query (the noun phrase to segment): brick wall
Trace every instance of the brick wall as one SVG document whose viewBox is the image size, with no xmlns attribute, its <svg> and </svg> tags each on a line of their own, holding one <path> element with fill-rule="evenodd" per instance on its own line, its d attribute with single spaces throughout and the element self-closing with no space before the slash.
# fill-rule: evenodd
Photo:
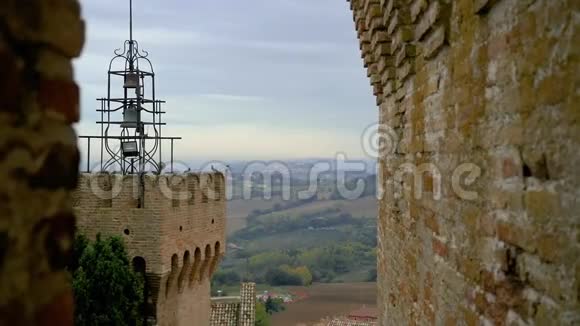
<svg viewBox="0 0 580 326">
<path fill-rule="evenodd" d="M 384 149 L 380 159 L 383 194 L 380 204 L 378 271 L 380 317 L 383 325 L 435 324 L 446 325 L 510 324 L 571 325 L 580 323 L 579 203 L 580 126 L 578 61 L 580 49 L 578 29 L 579 6 L 576 0 L 351 0 L 351 6 L 364 61 L 378 106 Z M 403 173 L 403 167 L 428 172 Z M 441 193 L 433 190 L 440 183 Z"/>
<path fill-rule="evenodd" d="M 210 277 L 225 251 L 225 228 L 226 208 L 224 183 L 222 174 L 145 175 L 143 181 L 145 197 L 139 201 L 139 177 L 113 174 L 83 174 L 80 178 L 77 191 L 74 197 L 74 207 L 78 220 L 78 226 L 81 233 L 93 237 L 98 233 L 121 236 L 125 241 L 130 257 L 144 257 L 150 296 L 150 314 L 156 316 L 159 325 L 207 325 L 210 318 Z"/>
<path fill-rule="evenodd" d="M 79 119 L 78 99 L 79 91 L 73 77 L 71 59 L 79 55 L 84 41 L 84 27 L 77 0 L 31 1 L 3 0 L 0 4 L 0 265 L 0 325 L 72 325 L 72 297 L 64 267 L 68 261 L 74 228 L 74 219 L 70 205 L 69 196 L 77 181 L 78 156 L 74 132 L 71 125 Z"/>
</svg>

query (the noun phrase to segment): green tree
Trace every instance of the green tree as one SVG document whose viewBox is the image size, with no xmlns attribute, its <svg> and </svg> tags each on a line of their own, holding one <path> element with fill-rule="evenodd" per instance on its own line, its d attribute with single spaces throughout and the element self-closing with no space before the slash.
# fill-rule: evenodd
<svg viewBox="0 0 580 326">
<path fill-rule="evenodd" d="M 269 252 L 265 252 L 252 256 L 249 260 L 249 267 L 251 271 L 256 272 L 264 271 L 268 268 L 272 266 L 288 265 L 291 264 L 292 260 L 287 254 L 280 251 L 271 251 Z"/>
<path fill-rule="evenodd" d="M 372 268 L 368 273 L 368 277 L 367 281 L 372 282 L 377 281 L 377 270 L 376 268 Z"/>
<path fill-rule="evenodd" d="M 280 312 L 285 310 L 282 299 L 273 299 L 272 297 L 268 297 L 264 304 L 266 313 L 270 315 L 274 314 L 272 313 Z"/>
<path fill-rule="evenodd" d="M 309 267 L 303 266 L 299 266 L 294 269 L 294 272 L 300 277 L 302 281 L 302 285 L 308 286 L 307 285 L 312 285 L 313 278 L 312 274 L 308 268 Z"/>
<path fill-rule="evenodd" d="M 270 324 L 270 319 L 269 315 L 266 311 L 265 304 L 261 302 L 257 302 L 256 305 L 256 315 L 255 326 L 269 326 Z"/>
<path fill-rule="evenodd" d="M 79 263 L 84 252 L 90 242 L 88 238 L 81 234 L 82 235 L 77 235 L 74 241 L 73 245 L 73 249 L 72 258 L 69 266 L 68 267 L 69 271 L 73 272 L 77 270 L 79 266 Z"/>
<path fill-rule="evenodd" d="M 267 271 L 264 277 L 265 281 L 270 285 L 275 286 L 298 285 L 303 285 L 302 280 L 300 276 L 294 273 L 289 272 L 287 269 L 283 269 L 279 267 L 275 267 L 277 268 L 272 268 Z"/>
<path fill-rule="evenodd" d="M 137 325 L 143 323 L 141 310 L 144 300 L 143 296 L 144 284 L 143 277 L 138 273 L 133 271 L 122 240 L 118 237 L 113 237 L 103 240 L 99 234 L 96 241 L 92 242 L 83 237 L 78 237 L 75 242 L 75 256 L 79 261 L 73 261 L 70 268 L 73 276 L 73 287 L 75 299 L 75 325 L 88 326 L 113 325 Z"/>
<path fill-rule="evenodd" d="M 230 285 L 239 284 L 240 282 L 240 277 L 238 273 L 236 271 L 232 270 L 218 270 L 213 276 L 211 282 L 212 286 L 217 286 Z"/>
<path fill-rule="evenodd" d="M 277 284 L 280 285 L 311 285 L 312 281 L 312 275 L 308 267 L 304 266 L 292 267 L 288 265 L 283 265 L 277 268 L 287 274 L 290 280 L 296 280 L 297 277 L 301 280 L 300 284 L 296 284 L 292 283 L 288 284 Z"/>
</svg>

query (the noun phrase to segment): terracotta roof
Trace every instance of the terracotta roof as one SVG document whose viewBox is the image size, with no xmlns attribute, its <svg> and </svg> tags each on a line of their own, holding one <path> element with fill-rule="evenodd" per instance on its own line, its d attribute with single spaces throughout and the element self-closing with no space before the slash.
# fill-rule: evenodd
<svg viewBox="0 0 580 326">
<path fill-rule="evenodd" d="M 240 303 L 212 303 L 211 308 L 210 325 L 217 325 L 221 326 L 237 325 L 239 321 Z"/>
<path fill-rule="evenodd" d="M 255 283 L 243 283 L 241 287 L 241 292 L 239 297 L 215 297 L 211 299 L 211 303 L 210 326 L 227 326 L 252 325 L 254 324 L 255 304 Z"/>
<path fill-rule="evenodd" d="M 350 318 L 368 318 L 377 319 L 378 317 L 378 309 L 373 307 L 367 307 L 365 306 L 361 308 L 353 311 L 348 314 L 349 319 Z"/>
</svg>

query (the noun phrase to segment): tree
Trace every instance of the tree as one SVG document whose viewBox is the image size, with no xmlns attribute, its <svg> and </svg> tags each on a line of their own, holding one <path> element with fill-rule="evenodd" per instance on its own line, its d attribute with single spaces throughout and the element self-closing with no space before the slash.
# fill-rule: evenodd
<svg viewBox="0 0 580 326">
<path fill-rule="evenodd" d="M 273 299 L 272 297 L 268 297 L 264 304 L 266 313 L 270 315 L 277 312 L 283 311 L 286 309 L 283 305 L 283 300 L 281 299 Z"/>
<path fill-rule="evenodd" d="M 261 302 L 257 302 L 256 305 L 256 315 L 255 326 L 269 326 L 270 324 L 269 315 L 266 311 L 265 304 Z"/>
<path fill-rule="evenodd" d="M 224 270 L 220 270 L 213 274 L 214 275 L 211 282 L 213 287 L 214 286 L 232 285 L 240 283 L 240 278 L 239 274 L 235 271 L 234 270 L 230 270 L 222 271 Z"/>
<path fill-rule="evenodd" d="M 249 260 L 249 266 L 250 270 L 254 272 L 258 272 L 266 270 L 269 266 L 277 266 L 291 264 L 292 260 L 287 254 L 280 251 L 272 251 L 270 252 L 265 252 L 252 256 Z"/>
<path fill-rule="evenodd" d="M 302 285 L 308 286 L 307 285 L 312 285 L 313 278 L 312 274 L 308 268 L 309 267 L 303 266 L 301 266 L 294 269 L 294 272 L 300 277 L 302 281 Z"/>
<path fill-rule="evenodd" d="M 72 262 L 70 268 L 73 278 L 73 286 L 75 301 L 75 325 L 99 326 L 104 325 L 137 325 L 143 323 L 141 310 L 144 299 L 144 280 L 142 275 L 133 271 L 122 240 L 118 237 L 113 237 L 103 240 L 99 234 L 93 243 L 80 235 L 75 241 L 75 257 L 79 260 Z"/>
<path fill-rule="evenodd" d="M 69 271 L 73 272 L 77 270 L 79 266 L 79 263 L 84 252 L 90 242 L 88 238 L 81 234 L 82 235 L 77 235 L 74 241 L 73 245 L 73 249 L 72 258 L 69 266 L 68 267 Z"/>
<path fill-rule="evenodd" d="M 290 273 L 286 270 L 278 267 L 276 268 L 272 268 L 268 270 L 264 276 L 265 281 L 269 284 L 273 286 L 299 285 L 302 285 L 302 280 L 299 275 Z"/>
<path fill-rule="evenodd" d="M 376 268 L 372 268 L 370 271 L 369 269 L 367 281 L 372 282 L 377 281 L 377 270 Z"/>
</svg>

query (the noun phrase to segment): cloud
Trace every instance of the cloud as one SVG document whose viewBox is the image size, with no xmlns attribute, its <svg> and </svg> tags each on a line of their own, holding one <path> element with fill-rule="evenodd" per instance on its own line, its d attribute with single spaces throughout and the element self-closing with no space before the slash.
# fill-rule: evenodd
<svg viewBox="0 0 580 326">
<path fill-rule="evenodd" d="M 292 41 L 283 41 L 267 39 L 252 38 L 249 34 L 242 38 L 238 37 L 210 34 L 202 31 L 182 30 L 173 28 L 155 27 L 140 27 L 134 29 L 134 37 L 139 43 L 142 49 L 149 48 L 157 48 L 161 46 L 168 46 L 177 49 L 192 48 L 237 49 L 243 49 L 300 54 L 315 54 L 326 53 L 344 48 L 345 44 L 335 42 L 313 41 L 308 42 Z M 108 24 L 104 22 L 97 22 L 89 25 L 88 30 L 89 38 L 95 41 L 104 41 L 121 46 L 123 41 L 129 38 L 127 28 L 123 26 L 116 26 Z"/>
<path fill-rule="evenodd" d="M 263 97 L 257 96 L 242 95 L 222 94 L 199 94 L 198 97 L 221 101 L 230 102 L 261 102 L 267 100 Z"/>
<path fill-rule="evenodd" d="M 354 156 L 360 155 L 359 135 L 365 127 L 377 119 L 377 110 L 361 59 L 351 14 L 346 3 L 332 0 L 315 0 L 187 1 L 169 0 L 165 1 L 135 0 L 135 37 L 140 43 L 140 47 L 148 51 L 156 72 L 156 97 L 167 100 L 164 134 L 184 136 L 184 141 L 178 145 L 180 155 L 209 158 L 291 158 L 333 155 L 342 150 Z M 82 122 L 76 128 L 83 134 L 97 134 L 101 131 L 94 122 L 99 115 L 94 111 L 98 104 L 94 99 L 106 95 L 108 65 L 113 53 L 128 36 L 127 8 L 114 0 L 84 0 L 82 10 L 88 25 L 87 43 L 82 57 L 75 62 L 77 77 L 82 90 Z"/>
<path fill-rule="evenodd" d="M 136 28 L 134 31 L 134 39 L 138 40 L 140 44 L 146 44 L 150 46 L 184 45 L 209 44 L 213 42 L 209 35 L 193 31 L 185 31 L 176 29 L 172 29 L 160 27 L 147 27 L 145 28 Z M 87 30 L 89 36 L 95 41 L 107 41 L 113 44 L 122 42 L 129 38 L 128 28 L 124 26 L 114 25 L 113 26 L 104 22 L 98 22 L 90 24 Z"/>
</svg>

